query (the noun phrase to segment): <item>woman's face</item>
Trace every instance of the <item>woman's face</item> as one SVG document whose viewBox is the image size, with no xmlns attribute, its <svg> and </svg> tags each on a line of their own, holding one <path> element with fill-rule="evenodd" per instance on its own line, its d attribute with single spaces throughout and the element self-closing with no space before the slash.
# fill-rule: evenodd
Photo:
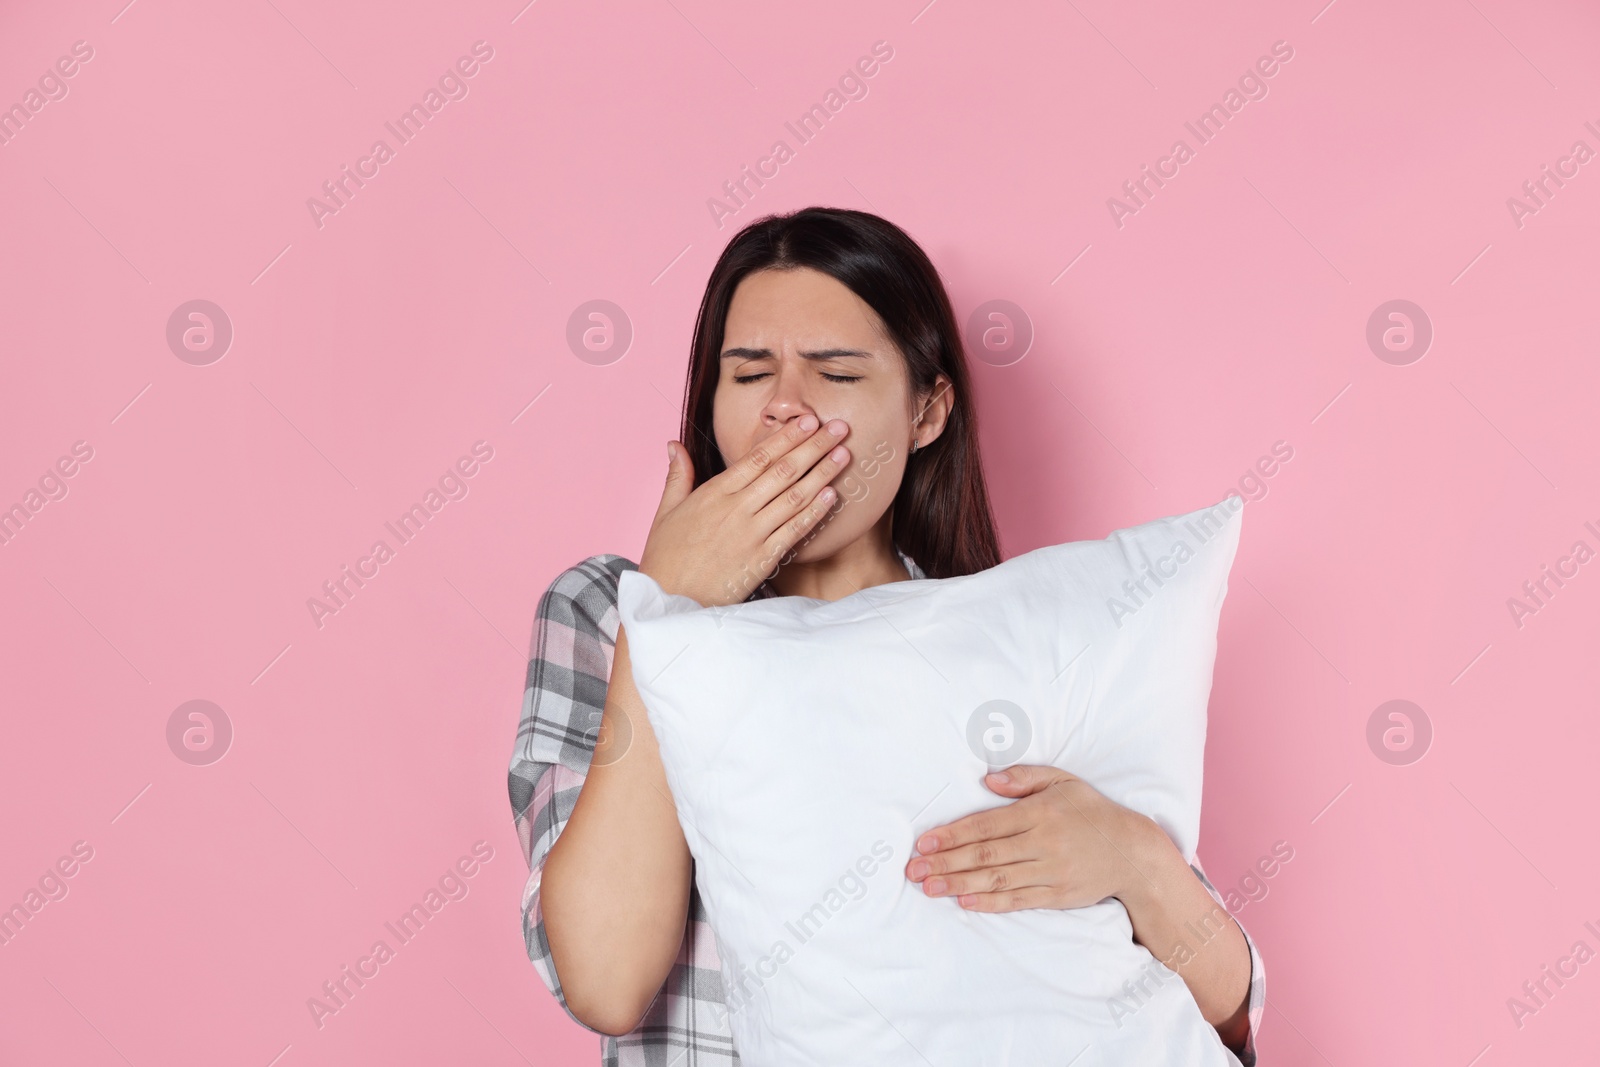
<svg viewBox="0 0 1600 1067">
<path fill-rule="evenodd" d="M 823 424 L 838 417 L 850 427 L 843 440 L 851 459 L 832 483 L 839 495 L 833 513 L 794 558 L 807 562 L 824 558 L 861 537 L 884 517 L 899 488 L 913 436 L 923 448 L 942 431 L 949 404 L 949 382 L 942 375 L 933 394 L 938 400 L 911 397 L 905 360 L 888 336 L 878 315 L 845 285 L 819 270 L 761 270 L 746 277 L 735 291 L 726 321 L 713 421 L 715 439 L 725 464 L 732 466 L 759 443 L 810 412 Z"/>
</svg>

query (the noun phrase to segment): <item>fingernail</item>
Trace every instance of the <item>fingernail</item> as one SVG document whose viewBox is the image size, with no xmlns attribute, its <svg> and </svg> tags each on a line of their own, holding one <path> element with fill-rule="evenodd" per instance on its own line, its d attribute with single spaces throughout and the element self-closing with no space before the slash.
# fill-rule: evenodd
<svg viewBox="0 0 1600 1067">
<path fill-rule="evenodd" d="M 991 773 L 988 777 L 997 782 L 1002 783 L 1006 783 L 1010 781 L 1010 776 L 1006 771 Z"/>
<path fill-rule="evenodd" d="M 928 874 L 929 870 L 929 865 L 925 862 L 921 860 L 916 860 L 911 863 L 908 869 L 908 877 L 913 880 L 920 880 Z"/>
<path fill-rule="evenodd" d="M 809 414 L 801 418 L 799 426 L 801 430 L 805 432 L 812 432 L 817 428 L 818 422 L 815 416 Z"/>
<path fill-rule="evenodd" d="M 675 454 L 673 446 L 673 442 L 669 441 L 667 444 L 667 449 L 669 465 L 672 463 L 675 458 Z"/>
<path fill-rule="evenodd" d="M 843 436 L 848 427 L 842 420 L 831 420 L 827 427 L 830 434 L 834 436 Z"/>
<path fill-rule="evenodd" d="M 917 847 L 920 852 L 927 853 L 937 850 L 937 840 L 936 836 L 929 834 L 922 837 L 917 843 Z"/>
<path fill-rule="evenodd" d="M 936 896 L 945 892 L 946 884 L 942 878 L 935 877 L 927 880 L 924 884 L 925 893 L 932 896 Z"/>
</svg>

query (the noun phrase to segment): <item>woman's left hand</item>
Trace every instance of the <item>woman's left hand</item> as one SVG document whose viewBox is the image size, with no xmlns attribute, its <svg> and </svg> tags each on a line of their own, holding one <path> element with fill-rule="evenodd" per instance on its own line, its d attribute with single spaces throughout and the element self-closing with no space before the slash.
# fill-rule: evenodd
<svg viewBox="0 0 1600 1067">
<path fill-rule="evenodd" d="M 1000 796 L 1015 798 L 1012 803 L 973 814 L 923 833 L 906 868 L 907 877 L 921 884 L 927 896 L 956 896 L 961 907 L 974 911 L 1003 912 L 1031 908 L 1078 908 L 1126 894 L 1134 880 L 1146 881 L 1136 862 L 1152 831 L 1161 832 L 1151 820 L 1108 799 L 1078 777 L 1052 766 L 1018 765 L 984 778 L 985 785 Z"/>
<path fill-rule="evenodd" d="M 1126 907 L 1135 941 L 1182 978 L 1206 1018 L 1229 1048 L 1241 1052 L 1250 1037 L 1249 1009 L 1252 959 L 1241 928 L 1212 896 L 1165 832 L 1151 819 L 1113 802 L 1078 777 L 1050 766 L 1019 765 L 985 777 L 987 787 L 1014 802 L 967 816 L 923 834 L 906 869 L 907 878 L 921 883 L 927 896 L 956 896 L 961 907 L 972 911 L 1005 912 L 1031 908 L 1079 908 L 1116 896 Z M 1206 937 L 1191 944 L 1198 930 Z"/>
</svg>

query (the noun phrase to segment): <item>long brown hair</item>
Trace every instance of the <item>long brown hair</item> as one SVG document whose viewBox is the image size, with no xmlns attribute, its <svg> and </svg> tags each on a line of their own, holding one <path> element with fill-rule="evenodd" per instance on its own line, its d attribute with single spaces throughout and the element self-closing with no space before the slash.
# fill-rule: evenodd
<svg viewBox="0 0 1600 1067">
<path fill-rule="evenodd" d="M 711 273 L 697 318 L 688 370 L 680 440 L 690 452 L 698 485 L 726 468 L 713 435 L 713 401 L 719 377 L 726 319 L 734 292 L 744 278 L 757 270 L 811 268 L 835 278 L 875 310 L 906 361 L 913 396 L 931 396 L 939 372 L 952 382 L 953 404 L 945 429 L 935 441 L 908 457 L 905 474 L 892 505 L 892 539 L 931 579 L 977 573 L 1001 562 L 981 461 L 976 416 L 961 336 L 943 282 L 925 252 L 899 227 L 876 215 L 849 209 L 810 207 L 759 218 L 733 236 Z"/>
</svg>

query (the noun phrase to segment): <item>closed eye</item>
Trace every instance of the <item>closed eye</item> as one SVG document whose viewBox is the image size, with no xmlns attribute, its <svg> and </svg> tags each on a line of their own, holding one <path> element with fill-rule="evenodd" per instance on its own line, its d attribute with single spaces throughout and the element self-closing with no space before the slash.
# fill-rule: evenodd
<svg viewBox="0 0 1600 1067">
<path fill-rule="evenodd" d="M 822 376 L 826 379 L 833 382 L 854 382 L 860 380 L 859 376 L 853 377 L 822 372 Z M 763 372 L 755 374 L 740 376 L 734 376 L 733 381 L 741 384 L 751 382 L 767 376 L 771 372 Z"/>
</svg>

